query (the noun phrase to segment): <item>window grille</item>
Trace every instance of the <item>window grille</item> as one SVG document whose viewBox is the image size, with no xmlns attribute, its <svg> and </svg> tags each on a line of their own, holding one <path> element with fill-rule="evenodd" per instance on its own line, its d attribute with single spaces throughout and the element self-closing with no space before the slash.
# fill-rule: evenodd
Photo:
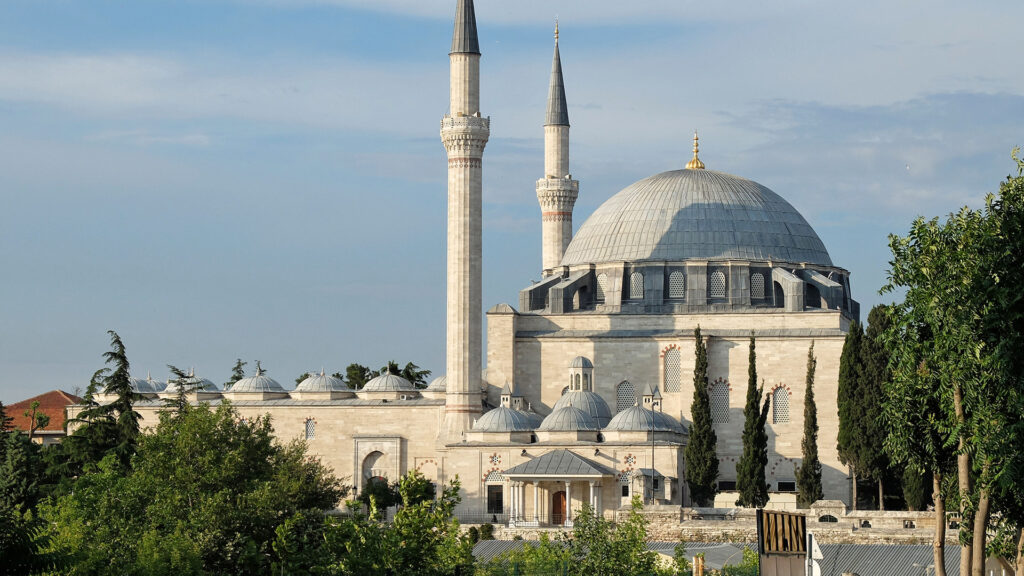
<svg viewBox="0 0 1024 576">
<path fill-rule="evenodd" d="M 500 483 L 506 480 L 499 470 L 493 470 L 487 475 L 485 479 L 485 483 Z"/>
<path fill-rule="evenodd" d="M 644 278 L 642 273 L 638 272 L 633 272 L 630 276 L 629 298 L 635 300 L 644 299 Z"/>
<path fill-rule="evenodd" d="M 672 299 L 680 299 L 685 298 L 685 277 L 683 272 L 677 270 L 670 273 L 669 278 L 669 292 L 668 297 Z"/>
<path fill-rule="evenodd" d="M 711 387 L 710 402 L 711 414 L 713 423 L 730 423 L 729 404 L 729 394 L 728 383 L 724 382 L 717 382 Z"/>
<path fill-rule="evenodd" d="M 681 375 L 680 372 L 681 354 L 678 348 L 674 348 L 667 351 L 664 356 L 664 373 L 663 389 L 667 392 L 680 392 Z"/>
<path fill-rule="evenodd" d="M 635 389 L 632 383 L 628 381 L 623 381 L 617 386 L 616 393 L 616 412 L 619 412 L 634 405 L 636 401 L 636 394 Z"/>
<path fill-rule="evenodd" d="M 774 391 L 772 396 L 773 414 L 773 424 L 779 424 L 790 422 L 789 405 L 789 394 L 785 388 L 779 387 Z"/>
<path fill-rule="evenodd" d="M 595 295 L 596 300 L 601 302 L 605 301 L 608 284 L 608 279 L 607 274 L 602 273 L 597 276 L 597 281 Z"/>
<path fill-rule="evenodd" d="M 307 440 L 315 438 L 315 434 L 316 424 L 315 420 L 310 418 L 305 420 L 305 437 Z"/>
<path fill-rule="evenodd" d="M 714 298 L 726 298 L 726 278 L 724 272 L 720 271 L 715 271 L 711 274 L 709 284 L 709 297 Z"/>
<path fill-rule="evenodd" d="M 765 279 L 763 274 L 759 273 L 755 273 L 751 275 L 751 298 L 758 299 L 765 299 Z"/>
</svg>

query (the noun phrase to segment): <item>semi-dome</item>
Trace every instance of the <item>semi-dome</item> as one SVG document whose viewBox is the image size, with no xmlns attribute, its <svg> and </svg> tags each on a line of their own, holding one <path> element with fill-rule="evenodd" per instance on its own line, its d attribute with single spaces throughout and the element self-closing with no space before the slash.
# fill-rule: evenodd
<svg viewBox="0 0 1024 576">
<path fill-rule="evenodd" d="M 670 416 L 644 408 L 638 405 L 634 405 L 621 411 L 613 417 L 604 430 L 611 431 L 663 431 L 681 433 L 685 432 L 683 426 Z"/>
<path fill-rule="evenodd" d="M 509 432 L 528 431 L 534 429 L 536 426 L 533 420 L 527 413 L 502 406 L 491 410 L 482 415 L 476 422 L 473 427 L 473 431 L 492 432 Z"/>
<path fill-rule="evenodd" d="M 597 431 L 600 427 L 591 416 L 582 410 L 572 405 L 567 405 L 556 409 L 544 419 L 537 429 L 539 431 L 548 431 L 552 432 L 559 431 Z"/>
<path fill-rule="evenodd" d="M 564 407 L 571 406 L 581 410 L 594 420 L 599 427 L 605 426 L 610 420 L 612 416 L 611 411 L 607 403 L 599 394 L 586 390 L 569 390 L 556 401 L 552 411 L 556 411 Z"/>
<path fill-rule="evenodd" d="M 268 376 L 258 368 L 256 374 L 251 377 L 241 379 L 231 386 L 230 393 L 251 393 L 274 392 L 280 393 L 285 392 L 284 388 L 276 381 Z"/>
<path fill-rule="evenodd" d="M 372 379 L 365 384 L 361 391 L 370 392 L 413 392 L 417 390 L 413 384 L 400 376 L 388 372 Z"/>
<path fill-rule="evenodd" d="M 727 259 L 764 260 L 832 266 L 832 262 L 821 240 L 800 213 L 782 197 L 766 187 L 747 179 L 715 171 L 700 169 L 687 169 L 664 172 L 641 180 L 625 188 L 603 203 L 582 225 L 567 248 L 561 265 L 632 261 L 671 261 Z"/>
<path fill-rule="evenodd" d="M 326 392 L 347 391 L 351 389 L 340 379 L 330 375 L 326 375 L 323 369 L 320 374 L 311 373 L 303 380 L 299 383 L 295 390 L 297 392 Z"/>
</svg>

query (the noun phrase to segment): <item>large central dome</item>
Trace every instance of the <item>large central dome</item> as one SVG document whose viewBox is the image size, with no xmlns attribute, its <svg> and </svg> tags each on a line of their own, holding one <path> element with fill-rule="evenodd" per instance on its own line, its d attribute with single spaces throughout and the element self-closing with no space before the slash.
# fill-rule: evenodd
<svg viewBox="0 0 1024 576">
<path fill-rule="evenodd" d="M 561 265 L 630 261 L 669 261 L 729 259 L 764 260 L 832 266 L 832 262 L 822 242 L 808 223 L 794 207 L 773 191 L 753 181 L 719 172 L 701 169 L 688 169 L 664 172 L 641 180 L 627 187 L 606 201 L 584 222 L 566 250 Z"/>
</svg>

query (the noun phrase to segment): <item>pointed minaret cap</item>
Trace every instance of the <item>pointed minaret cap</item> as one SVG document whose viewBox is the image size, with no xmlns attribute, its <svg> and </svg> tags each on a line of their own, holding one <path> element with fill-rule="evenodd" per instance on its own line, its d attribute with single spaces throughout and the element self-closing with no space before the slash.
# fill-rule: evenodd
<svg viewBox="0 0 1024 576">
<path fill-rule="evenodd" d="M 458 0 L 451 50 L 451 54 L 462 53 L 480 54 L 473 0 Z"/>
<path fill-rule="evenodd" d="M 704 163 L 700 160 L 698 156 L 699 146 L 699 139 L 696 131 L 695 130 L 693 141 L 693 159 L 688 162 L 685 169 L 705 169 Z"/>
<path fill-rule="evenodd" d="M 566 95 L 565 94 L 558 42 L 559 32 L 558 23 L 556 18 L 555 35 L 555 44 L 548 99 L 545 126 L 569 126 Z"/>
</svg>

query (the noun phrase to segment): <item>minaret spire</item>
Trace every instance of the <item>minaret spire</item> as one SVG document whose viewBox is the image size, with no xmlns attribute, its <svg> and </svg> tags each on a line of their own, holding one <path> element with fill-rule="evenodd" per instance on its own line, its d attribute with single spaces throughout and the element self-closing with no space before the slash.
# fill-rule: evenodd
<svg viewBox="0 0 1024 576">
<path fill-rule="evenodd" d="M 473 0 L 458 0 L 450 59 L 450 111 L 442 118 L 440 134 L 448 156 L 447 183 L 447 287 L 445 439 L 450 442 L 458 441 L 481 413 L 480 385 L 482 356 L 482 303 L 481 294 L 482 228 L 482 155 L 489 136 L 489 118 L 481 117 L 479 106 L 479 68 L 480 56 Z"/>
<path fill-rule="evenodd" d="M 569 169 L 569 120 L 559 48 L 559 26 L 556 18 L 555 31 L 555 42 L 544 130 L 545 138 L 545 177 L 539 180 L 536 186 L 538 199 L 542 209 L 542 269 L 545 276 L 552 274 L 559 265 L 571 239 L 572 231 L 572 211 L 578 195 L 578 182 L 572 179 Z"/>
</svg>

